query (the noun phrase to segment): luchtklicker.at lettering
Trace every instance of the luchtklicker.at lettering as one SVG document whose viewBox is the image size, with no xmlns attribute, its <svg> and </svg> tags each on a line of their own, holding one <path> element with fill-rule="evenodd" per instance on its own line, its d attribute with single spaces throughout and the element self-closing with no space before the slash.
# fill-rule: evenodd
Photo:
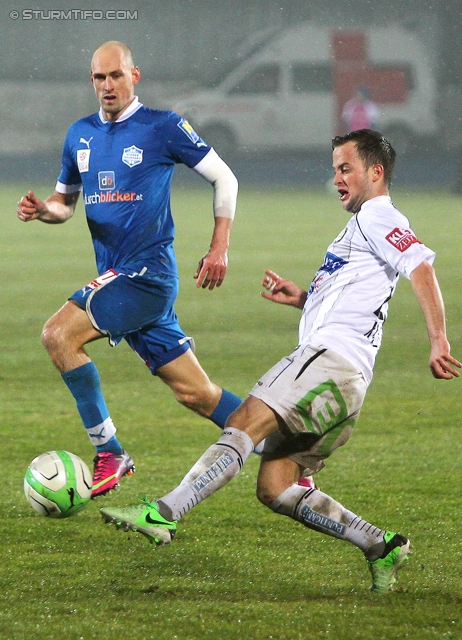
<svg viewBox="0 0 462 640">
<path fill-rule="evenodd" d="M 142 200 L 142 194 L 138 194 L 135 192 L 131 192 L 125 193 L 118 190 L 113 192 L 111 191 L 91 194 L 89 195 L 85 195 L 85 204 L 96 204 L 110 202 L 128 202 L 137 200 Z"/>
</svg>

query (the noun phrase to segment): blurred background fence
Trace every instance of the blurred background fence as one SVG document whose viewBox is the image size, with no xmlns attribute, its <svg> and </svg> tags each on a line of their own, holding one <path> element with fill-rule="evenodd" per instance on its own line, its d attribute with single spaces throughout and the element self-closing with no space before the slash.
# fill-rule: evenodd
<svg viewBox="0 0 462 640">
<path fill-rule="evenodd" d="M 321 3 L 304 0 L 283 0 L 279 2 L 260 0 L 201 0 L 157 0 L 149 2 L 115 0 L 111 5 L 85 0 L 70 5 L 60 0 L 43 0 L 38 5 L 22 0 L 0 8 L 3 112 L 0 139 L 0 177 L 3 181 L 44 179 L 54 181 L 59 171 L 59 159 L 62 143 L 68 124 L 97 110 L 97 105 L 89 79 L 90 58 L 96 46 L 109 39 L 123 40 L 132 48 L 136 64 L 141 68 L 142 79 L 137 92 L 147 107 L 173 108 L 179 100 L 205 87 L 216 87 L 232 68 L 244 62 L 253 44 L 266 45 L 262 35 L 278 31 L 289 33 L 303 22 L 320 31 L 329 29 L 338 34 L 371 33 L 384 27 L 407 30 L 422 48 L 419 64 L 429 75 L 433 84 L 425 96 L 434 112 L 435 129 L 420 135 L 399 159 L 395 183 L 403 185 L 427 185 L 453 189 L 458 177 L 462 140 L 462 75 L 459 68 L 462 55 L 462 5 L 460 1 L 392 0 L 381 2 L 374 0 L 325 0 Z M 330 147 L 328 137 L 324 147 L 291 149 L 281 137 L 271 148 L 243 147 L 227 157 L 243 182 L 322 184 L 329 177 Z M 337 118 L 341 107 L 339 89 L 341 78 L 336 78 L 333 87 Z M 310 122 L 309 118 L 300 134 L 310 140 Z M 274 115 L 262 108 L 262 118 Z"/>
</svg>

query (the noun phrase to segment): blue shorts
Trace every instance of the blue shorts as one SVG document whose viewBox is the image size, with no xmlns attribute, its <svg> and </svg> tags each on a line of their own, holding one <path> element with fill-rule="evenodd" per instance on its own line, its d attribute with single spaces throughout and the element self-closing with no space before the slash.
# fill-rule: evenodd
<svg viewBox="0 0 462 640">
<path fill-rule="evenodd" d="M 142 274 L 126 275 L 111 269 L 72 295 L 69 299 L 75 301 L 79 307 L 86 311 L 93 326 L 107 337 L 111 346 L 115 346 L 124 338 L 154 374 L 158 368 L 177 358 L 189 349 L 191 338 L 186 336 L 179 325 L 173 306 L 178 293 L 178 279 L 170 276 L 160 275 L 148 278 Z"/>
</svg>

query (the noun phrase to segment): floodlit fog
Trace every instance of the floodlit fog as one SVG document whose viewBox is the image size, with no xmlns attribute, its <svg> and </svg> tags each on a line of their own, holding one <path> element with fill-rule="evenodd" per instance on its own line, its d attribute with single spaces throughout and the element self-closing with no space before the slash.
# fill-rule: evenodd
<svg viewBox="0 0 462 640">
<path fill-rule="evenodd" d="M 92 52 L 105 40 L 121 40 L 131 48 L 142 75 L 136 94 L 147 107 L 177 110 L 231 164 L 254 160 L 251 164 L 283 162 L 314 167 L 299 177 L 312 184 L 322 183 L 329 168 L 330 138 L 353 128 L 368 126 L 384 132 L 398 151 L 397 183 L 433 184 L 456 191 L 458 157 L 462 142 L 462 82 L 459 63 L 462 52 L 462 6 L 458 0 L 447 3 L 410 0 L 383 2 L 355 0 L 346 3 L 334 0 L 317 3 L 295 0 L 276 3 L 259 0 L 228 2 L 162 0 L 151 3 L 117 1 L 108 5 L 81 0 L 77 9 L 70 9 L 68 3 L 44 0 L 39 9 L 23 0 L 13 8 L 2 7 L 4 30 L 1 42 L 4 125 L 0 139 L 0 169 L 9 180 L 19 172 L 47 179 L 58 172 L 61 146 L 69 124 L 99 109 L 89 78 Z"/>
</svg>

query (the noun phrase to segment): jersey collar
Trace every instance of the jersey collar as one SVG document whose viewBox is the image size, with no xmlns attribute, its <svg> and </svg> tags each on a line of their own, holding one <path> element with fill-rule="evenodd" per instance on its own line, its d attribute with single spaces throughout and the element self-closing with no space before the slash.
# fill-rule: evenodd
<svg viewBox="0 0 462 640">
<path fill-rule="evenodd" d="M 143 106 L 138 100 L 138 96 L 134 96 L 134 99 L 125 111 L 117 120 L 113 121 L 109 121 L 104 117 L 102 108 L 100 107 L 99 113 L 99 117 L 102 123 L 106 124 L 110 122 L 118 123 L 123 121 L 127 119 L 133 115 L 137 110 Z"/>
</svg>

